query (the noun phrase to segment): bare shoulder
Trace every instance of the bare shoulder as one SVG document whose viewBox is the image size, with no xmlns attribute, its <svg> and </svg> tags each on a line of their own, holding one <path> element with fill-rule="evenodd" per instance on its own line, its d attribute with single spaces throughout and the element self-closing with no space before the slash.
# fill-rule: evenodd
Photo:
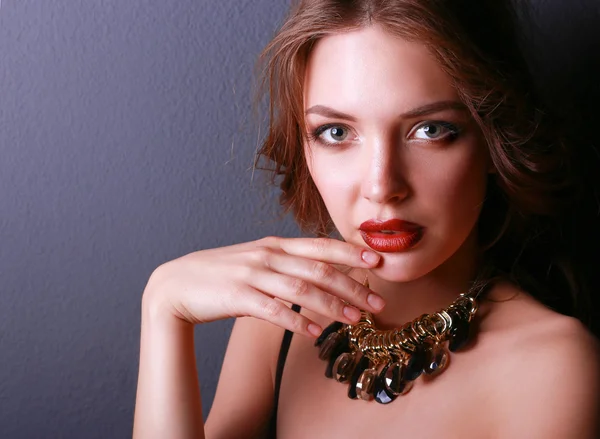
<svg viewBox="0 0 600 439">
<path fill-rule="evenodd" d="M 252 317 L 241 317 L 236 319 L 230 336 L 222 366 L 213 403 L 205 424 L 206 437 L 263 437 L 272 409 L 276 365 L 284 329 L 264 320 Z M 288 306 L 292 305 L 284 302 Z"/>
<path fill-rule="evenodd" d="M 583 439 L 599 438 L 600 392 L 600 342 L 579 320 L 553 311 L 525 293 L 509 286 L 504 286 L 503 294 L 514 292 L 513 299 L 499 303 L 491 329 L 496 334 L 489 340 L 495 340 L 498 347 L 498 356 L 496 363 L 497 414 L 502 414 L 501 437 L 522 438 L 558 438 L 575 437 Z"/>
</svg>

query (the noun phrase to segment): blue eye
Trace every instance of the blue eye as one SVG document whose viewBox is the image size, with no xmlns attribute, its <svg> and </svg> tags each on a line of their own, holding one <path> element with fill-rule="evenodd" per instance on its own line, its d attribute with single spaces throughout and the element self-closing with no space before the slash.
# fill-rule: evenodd
<svg viewBox="0 0 600 439">
<path fill-rule="evenodd" d="M 457 127 L 452 124 L 445 122 L 437 122 L 427 122 L 422 124 L 416 129 L 415 134 L 420 132 L 424 133 L 422 137 L 417 136 L 418 139 L 425 140 L 431 140 L 452 139 L 458 136 L 460 131 Z"/>
<path fill-rule="evenodd" d="M 411 136 L 417 140 L 434 141 L 451 141 L 457 138 L 461 131 L 461 129 L 450 123 L 442 121 L 428 121 L 422 123 L 412 130 Z M 334 124 L 327 124 L 316 128 L 309 136 L 312 140 L 327 146 L 333 146 L 340 145 L 348 141 L 351 133 L 350 129 L 342 125 Z"/>
<path fill-rule="evenodd" d="M 319 127 L 312 133 L 311 137 L 315 140 L 327 145 L 335 145 L 344 142 L 347 138 L 349 134 L 349 129 L 339 125 L 324 125 Z"/>
</svg>

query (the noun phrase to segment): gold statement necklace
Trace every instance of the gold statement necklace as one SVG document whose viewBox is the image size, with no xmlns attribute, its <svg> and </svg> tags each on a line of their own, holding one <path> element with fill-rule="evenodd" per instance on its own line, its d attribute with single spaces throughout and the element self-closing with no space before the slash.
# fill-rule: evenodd
<svg viewBox="0 0 600 439">
<path fill-rule="evenodd" d="M 352 399 L 375 400 L 382 404 L 388 404 L 411 389 L 414 382 L 421 374 L 436 376 L 446 368 L 450 358 L 448 350 L 454 353 L 464 347 L 470 339 L 471 322 L 478 309 L 477 295 L 470 291 L 461 294 L 447 307 L 433 314 L 424 314 L 399 328 L 388 330 L 380 330 L 375 327 L 373 315 L 367 311 L 361 311 L 360 321 L 354 325 L 346 324 L 336 321 L 325 328 L 314 344 L 320 349 L 319 358 L 328 362 L 325 375 L 342 383 L 348 383 L 348 397 Z M 367 278 L 364 285 L 369 286 Z"/>
</svg>

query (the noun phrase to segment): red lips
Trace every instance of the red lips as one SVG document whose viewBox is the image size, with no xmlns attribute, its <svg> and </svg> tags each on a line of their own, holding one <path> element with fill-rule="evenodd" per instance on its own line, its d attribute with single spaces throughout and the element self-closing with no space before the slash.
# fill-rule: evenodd
<svg viewBox="0 0 600 439">
<path fill-rule="evenodd" d="M 397 219 L 391 219 L 386 221 L 374 220 L 368 220 L 361 224 L 359 228 L 362 237 L 366 244 L 373 249 L 380 252 L 399 252 L 406 251 L 414 247 L 420 241 L 423 236 L 424 228 L 417 224 Z"/>
</svg>

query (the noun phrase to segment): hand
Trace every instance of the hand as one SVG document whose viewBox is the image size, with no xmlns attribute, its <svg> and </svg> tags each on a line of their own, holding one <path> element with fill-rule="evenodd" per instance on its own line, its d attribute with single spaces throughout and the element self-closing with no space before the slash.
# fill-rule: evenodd
<svg viewBox="0 0 600 439">
<path fill-rule="evenodd" d="M 225 247 L 194 252 L 159 266 L 152 274 L 144 292 L 144 303 L 155 312 L 168 313 L 190 324 L 203 323 L 233 317 L 253 316 L 298 333 L 316 337 L 323 330 L 314 322 L 292 310 L 278 299 L 295 303 L 331 319 L 347 323 L 356 323 L 360 315 L 358 310 L 350 305 L 376 313 L 383 309 L 383 300 L 369 289 L 334 267 L 332 264 L 358 268 L 373 268 L 379 263 L 380 256 L 372 251 L 339 240 L 327 238 L 288 238 L 268 237 L 256 241 Z M 381 306 L 374 307 L 378 298 Z"/>
</svg>

